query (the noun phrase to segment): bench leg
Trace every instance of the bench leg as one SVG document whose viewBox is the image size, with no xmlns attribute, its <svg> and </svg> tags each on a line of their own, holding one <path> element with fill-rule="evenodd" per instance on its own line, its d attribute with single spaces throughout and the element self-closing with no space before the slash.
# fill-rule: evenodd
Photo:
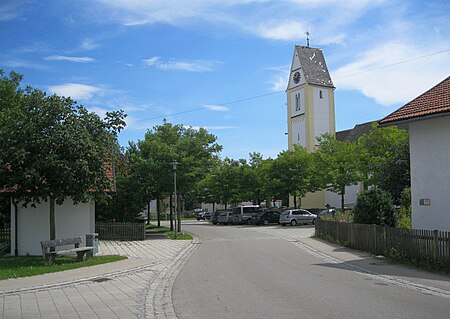
<svg viewBox="0 0 450 319">
<path fill-rule="evenodd" d="M 86 261 L 88 259 L 92 259 L 93 257 L 93 250 L 89 250 L 88 252 L 87 250 L 86 257 Z"/>
<path fill-rule="evenodd" d="M 84 251 L 79 251 L 81 252 L 77 252 L 77 261 L 83 261 L 84 255 L 86 252 Z"/>
<path fill-rule="evenodd" d="M 50 266 L 54 264 L 54 262 L 55 256 L 52 254 L 44 254 L 44 262 L 46 266 Z"/>
</svg>

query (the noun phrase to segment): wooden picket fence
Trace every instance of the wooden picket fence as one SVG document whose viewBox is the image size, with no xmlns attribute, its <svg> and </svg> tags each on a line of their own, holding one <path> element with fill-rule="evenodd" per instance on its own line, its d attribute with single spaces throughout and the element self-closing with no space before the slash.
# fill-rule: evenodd
<svg viewBox="0 0 450 319">
<path fill-rule="evenodd" d="M 134 222 L 97 222 L 95 226 L 95 232 L 99 234 L 99 240 L 145 240 L 145 225 L 143 221 L 138 223 Z"/>
<path fill-rule="evenodd" d="M 430 265 L 450 265 L 450 232 L 434 230 L 408 230 L 376 225 L 372 225 L 348 223 L 333 221 L 317 220 L 315 224 L 316 235 L 323 238 L 329 238 L 351 248 L 368 252 L 377 255 L 393 255 L 400 256 L 414 262 L 426 260 Z"/>
<path fill-rule="evenodd" d="M 3 253 L 8 252 L 10 248 L 10 234 L 11 232 L 10 227 L 6 227 L 4 228 L 0 228 L 0 254 Z"/>
</svg>

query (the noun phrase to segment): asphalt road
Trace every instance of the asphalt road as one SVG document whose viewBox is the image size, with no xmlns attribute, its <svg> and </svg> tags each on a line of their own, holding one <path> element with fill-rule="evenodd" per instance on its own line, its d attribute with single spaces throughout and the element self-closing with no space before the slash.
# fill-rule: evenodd
<svg viewBox="0 0 450 319">
<path fill-rule="evenodd" d="M 342 263 L 329 262 L 296 245 L 290 235 L 309 237 L 312 232 L 311 226 L 291 227 L 272 226 L 266 227 L 244 226 L 216 226 L 206 223 L 191 224 L 183 228 L 199 236 L 201 242 L 198 248 L 180 272 L 174 284 L 172 294 L 175 312 L 179 318 L 199 319 L 240 318 L 393 318 L 450 318 L 450 296 L 442 296 L 412 288 L 404 287 L 400 284 L 374 276 L 369 276 Z"/>
</svg>

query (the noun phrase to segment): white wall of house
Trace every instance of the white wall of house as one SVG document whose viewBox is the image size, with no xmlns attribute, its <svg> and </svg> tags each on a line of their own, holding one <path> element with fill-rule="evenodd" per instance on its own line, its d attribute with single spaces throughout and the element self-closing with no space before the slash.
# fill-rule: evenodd
<svg viewBox="0 0 450 319">
<path fill-rule="evenodd" d="M 411 168 L 412 202 L 412 227 L 416 229 L 422 229 L 450 231 L 450 116 L 409 123 L 410 144 Z"/>
<path fill-rule="evenodd" d="M 50 238 L 49 215 L 49 202 L 43 202 L 34 208 L 29 205 L 26 209 L 19 204 L 18 206 L 17 219 L 17 224 L 15 218 L 15 210 L 14 205 L 11 205 L 11 226 L 12 230 L 11 235 L 11 254 L 15 253 L 15 233 L 17 230 L 17 247 L 19 255 L 42 255 L 40 242 Z M 86 203 L 81 203 L 74 205 L 72 200 L 68 199 L 61 205 L 55 205 L 56 238 L 61 238 L 81 236 L 83 240 L 82 247 L 85 243 L 85 234 L 95 232 L 95 206 L 94 202 Z"/>
<path fill-rule="evenodd" d="M 344 203 L 346 207 L 353 208 L 356 203 L 357 196 L 359 192 L 363 189 L 363 187 L 362 183 L 358 183 L 357 185 L 346 186 L 345 191 L 346 189 L 346 193 L 344 199 Z M 327 203 L 332 207 L 339 209 L 341 208 L 341 195 L 337 195 L 339 194 L 333 192 L 327 191 L 326 193 Z"/>
</svg>

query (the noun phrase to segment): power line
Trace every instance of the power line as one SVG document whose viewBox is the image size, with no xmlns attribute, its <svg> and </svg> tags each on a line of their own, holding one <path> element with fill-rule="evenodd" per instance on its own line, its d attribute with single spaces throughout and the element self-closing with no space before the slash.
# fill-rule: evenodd
<svg viewBox="0 0 450 319">
<path fill-rule="evenodd" d="M 438 52 L 436 52 L 421 56 L 412 58 L 405 60 L 385 65 L 380 67 L 369 69 L 364 70 L 346 75 L 341 76 L 335 78 L 338 79 L 343 78 L 355 75 L 373 71 L 386 68 L 397 65 L 402 64 L 416 60 L 435 55 L 443 53 L 448 52 L 450 51 L 450 49 L 446 49 Z"/>
<path fill-rule="evenodd" d="M 443 53 L 450 51 L 450 49 L 444 50 L 428 54 L 389 64 L 375 68 L 363 70 L 361 71 L 338 77 L 335 79 L 339 79 L 351 76 L 378 70 L 406 63 L 424 58 L 435 55 Z M 269 93 L 253 96 L 236 100 L 234 100 L 222 103 L 215 103 L 215 105 L 228 105 L 256 99 L 285 92 L 286 91 L 280 90 L 281 91 L 276 91 Z M 201 107 L 195 108 L 188 110 L 169 114 L 136 120 L 135 122 L 139 122 L 163 118 L 171 116 L 175 116 L 183 114 L 190 113 L 207 109 L 207 107 L 203 106 Z"/>
<path fill-rule="evenodd" d="M 260 98 L 280 93 L 285 91 L 275 91 L 273 92 L 264 94 L 250 97 L 237 100 L 234 100 L 222 103 L 214 103 L 217 105 L 228 105 L 242 102 L 246 101 Z M 148 118 L 137 120 L 135 122 L 145 121 L 149 120 L 162 118 L 170 116 L 174 116 L 182 114 L 194 112 L 207 109 L 207 107 L 203 106 L 201 107 L 200 107 L 184 111 L 169 114 L 165 115 Z"/>
</svg>

